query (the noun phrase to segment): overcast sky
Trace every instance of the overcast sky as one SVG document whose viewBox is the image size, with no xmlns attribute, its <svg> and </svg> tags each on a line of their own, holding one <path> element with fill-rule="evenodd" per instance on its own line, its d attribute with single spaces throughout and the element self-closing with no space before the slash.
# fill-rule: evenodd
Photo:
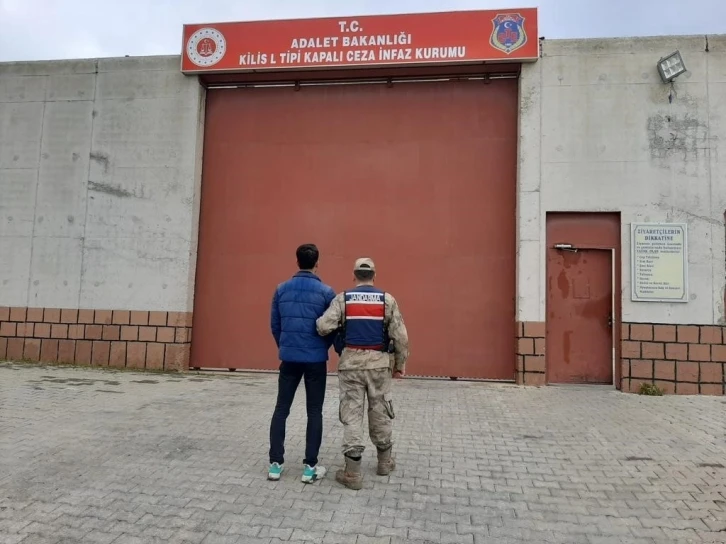
<svg viewBox="0 0 726 544">
<path fill-rule="evenodd" d="M 609 37 L 678 34 L 703 34 L 726 33 L 726 0 L 543 0 L 528 2 L 499 0 L 0 0 L 0 61 L 101 57 L 131 55 L 179 54 L 181 50 L 181 33 L 183 23 L 198 23 L 266 19 L 478 9 L 490 9 L 537 6 L 540 14 L 540 35 L 551 38 Z"/>
</svg>

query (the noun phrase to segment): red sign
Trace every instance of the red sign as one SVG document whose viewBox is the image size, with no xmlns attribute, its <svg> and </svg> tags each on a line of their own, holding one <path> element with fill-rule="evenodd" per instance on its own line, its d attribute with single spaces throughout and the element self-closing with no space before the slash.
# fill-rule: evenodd
<svg viewBox="0 0 726 544">
<path fill-rule="evenodd" d="M 437 13 L 288 20 L 185 25 L 183 33 L 182 73 L 211 72 L 233 72 L 308 68 L 424 64 L 447 64 L 489 61 L 535 61 L 539 56 L 539 46 L 536 8 L 497 11 L 465 11 Z"/>
</svg>

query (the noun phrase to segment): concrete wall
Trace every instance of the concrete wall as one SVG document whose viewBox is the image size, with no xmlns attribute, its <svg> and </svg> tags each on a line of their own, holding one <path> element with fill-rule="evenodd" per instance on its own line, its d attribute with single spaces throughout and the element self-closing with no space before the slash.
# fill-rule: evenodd
<svg viewBox="0 0 726 544">
<path fill-rule="evenodd" d="M 726 207 L 726 36 L 607 40 L 544 41 L 542 60 L 524 66 L 521 82 L 518 304 L 518 321 L 544 322 L 545 276 L 545 215 L 547 211 L 621 211 L 623 244 L 623 321 L 708 324 L 724 322 L 724 211 Z M 178 56 L 95 60 L 0 64 L 0 255 L 0 306 L 179 311 L 192 311 L 203 125 L 203 91 L 195 79 L 180 75 Z M 629 223 L 633 221 L 686 221 L 689 225 L 689 263 L 691 302 L 684 304 L 630 302 Z M 661 83 L 655 66 L 658 59 L 678 48 L 690 70 L 672 86 Z"/>
<path fill-rule="evenodd" d="M 724 322 L 724 291 L 725 265 L 724 214 L 726 202 L 726 36 L 629 39 L 543 41 L 541 61 L 523 67 L 521 86 L 519 201 L 518 321 L 545 321 L 545 214 L 549 211 L 621 211 L 623 264 L 622 271 L 623 322 L 714 324 Z M 688 222 L 690 297 L 689 303 L 647 303 L 630 301 L 630 222 Z M 661 82 L 656 67 L 658 60 L 678 48 L 689 71 L 678 78 L 673 86 Z"/>
<path fill-rule="evenodd" d="M 179 73 L 179 56 L 0 64 L 0 279 L 0 306 L 65 308 L 191 311 L 196 253 L 197 216 L 201 158 L 203 91 L 195 78 L 188 78 Z"/>
</svg>

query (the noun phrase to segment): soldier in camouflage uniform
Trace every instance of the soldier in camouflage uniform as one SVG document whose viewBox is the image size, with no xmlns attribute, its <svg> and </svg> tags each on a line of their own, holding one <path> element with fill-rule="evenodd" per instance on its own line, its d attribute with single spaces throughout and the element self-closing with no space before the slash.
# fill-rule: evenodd
<svg viewBox="0 0 726 544">
<path fill-rule="evenodd" d="M 368 397 L 368 419 L 369 435 L 378 452 L 377 475 L 387 475 L 396 467 L 392 453 L 392 421 L 395 416 L 391 394 L 391 380 L 403 377 L 409 350 L 407 331 L 396 301 L 393 296 L 374 287 L 375 265 L 370 258 L 357 259 L 354 267 L 355 289 L 338 294 L 327 310 L 316 322 L 318 334 L 324 336 L 340 330 L 336 350 L 341 355 L 338 368 L 340 391 L 339 418 L 344 427 L 344 440 L 343 449 L 345 468 L 337 472 L 336 481 L 351 489 L 362 489 L 361 458 L 365 448 L 363 427 L 365 398 Z"/>
</svg>

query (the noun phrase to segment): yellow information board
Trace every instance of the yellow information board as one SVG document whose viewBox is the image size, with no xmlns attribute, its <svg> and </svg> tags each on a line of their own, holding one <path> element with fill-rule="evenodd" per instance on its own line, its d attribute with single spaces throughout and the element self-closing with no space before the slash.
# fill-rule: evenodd
<svg viewBox="0 0 726 544">
<path fill-rule="evenodd" d="M 688 302 L 688 264 L 687 241 L 687 224 L 667 223 L 631 223 L 631 300 L 645 302 Z"/>
</svg>

